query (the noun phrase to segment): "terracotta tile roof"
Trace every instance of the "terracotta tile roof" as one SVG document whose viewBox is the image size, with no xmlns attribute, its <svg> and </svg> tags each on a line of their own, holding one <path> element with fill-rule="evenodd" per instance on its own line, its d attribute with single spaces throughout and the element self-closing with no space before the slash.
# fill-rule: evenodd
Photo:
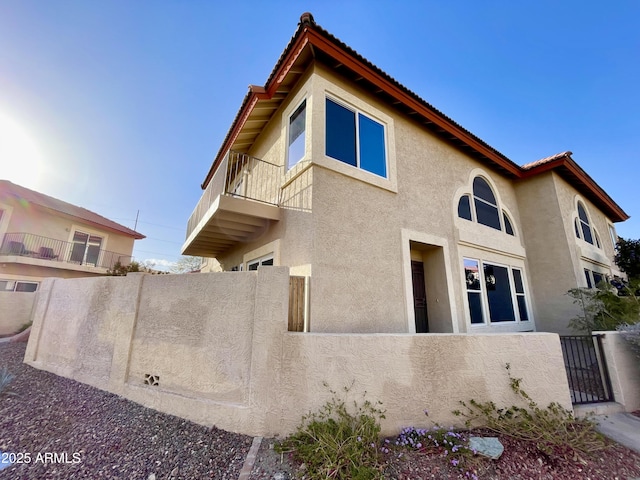
<svg viewBox="0 0 640 480">
<path fill-rule="evenodd" d="M 0 199 L 9 199 L 23 201 L 62 213 L 79 219 L 83 221 L 94 225 L 112 230 L 137 239 L 143 239 L 145 236 L 135 231 L 117 223 L 89 210 L 85 209 L 33 190 L 15 184 L 7 180 L 0 180 Z"/>
<path fill-rule="evenodd" d="M 303 51 L 310 49 L 312 58 L 319 62 L 322 55 L 337 61 L 340 67 L 346 62 L 345 68 L 357 73 L 360 79 L 365 78 L 396 105 L 404 105 L 410 113 L 419 113 L 427 123 L 436 127 L 433 131 L 440 135 L 447 141 L 452 141 L 466 152 L 503 174 L 516 180 L 523 180 L 542 173 L 550 169 L 561 171 L 567 180 L 586 196 L 590 198 L 614 221 L 624 221 L 629 217 L 601 187 L 579 167 L 571 157 L 571 152 L 567 151 L 520 166 L 441 112 L 382 70 L 370 62 L 356 51 L 316 24 L 311 13 L 305 13 L 301 16 L 298 27 L 274 67 L 264 87 L 250 86 L 239 110 L 201 186 L 205 189 L 226 152 L 231 146 L 252 110 L 259 100 L 272 98 L 278 86 L 288 74 L 290 68 L 300 57 Z"/>
<path fill-rule="evenodd" d="M 529 170 L 540 165 L 554 161 L 563 158 L 571 158 L 572 152 L 570 151 L 566 151 L 550 156 L 546 157 L 536 161 L 532 162 L 526 164 L 521 167 L 524 170 Z"/>
</svg>

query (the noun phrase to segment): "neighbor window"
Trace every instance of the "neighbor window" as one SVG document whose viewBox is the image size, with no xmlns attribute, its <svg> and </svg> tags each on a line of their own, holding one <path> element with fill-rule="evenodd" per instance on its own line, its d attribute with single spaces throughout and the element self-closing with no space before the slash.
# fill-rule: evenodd
<svg viewBox="0 0 640 480">
<path fill-rule="evenodd" d="M 287 168 L 290 169 L 304 157 L 305 151 L 305 139 L 306 117 L 306 101 L 305 99 L 289 118 L 288 147 Z"/>
<path fill-rule="evenodd" d="M 387 174 L 385 138 L 385 129 L 383 125 L 364 114 L 327 98 L 326 103 L 326 139 L 325 152 L 327 156 L 358 168 L 386 178 Z"/>
<path fill-rule="evenodd" d="M 103 239 L 100 237 L 79 231 L 75 231 L 73 238 L 73 244 L 71 252 L 70 261 L 75 263 L 84 264 L 90 264 L 94 266 L 98 265 L 100 251 Z"/>
<path fill-rule="evenodd" d="M 495 323 L 505 322 L 528 321 L 529 317 L 522 270 L 518 268 L 500 265 L 479 260 L 465 258 L 463 261 L 470 318 L 472 324 Z"/>
<path fill-rule="evenodd" d="M 0 280 L 0 291 L 27 292 L 35 292 L 38 286 L 38 282 L 15 281 L 5 280 Z"/>
<path fill-rule="evenodd" d="M 273 266 L 274 264 L 273 255 L 269 255 L 252 261 L 247 263 L 247 270 L 252 271 L 257 270 L 259 266 Z"/>
</svg>

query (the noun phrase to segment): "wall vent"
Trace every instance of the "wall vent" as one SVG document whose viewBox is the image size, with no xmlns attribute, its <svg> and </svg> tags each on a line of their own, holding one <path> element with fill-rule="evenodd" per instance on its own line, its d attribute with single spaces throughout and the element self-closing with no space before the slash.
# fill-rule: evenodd
<svg viewBox="0 0 640 480">
<path fill-rule="evenodd" d="M 155 386 L 159 386 L 159 375 L 144 374 L 144 384 L 146 385 Z"/>
</svg>

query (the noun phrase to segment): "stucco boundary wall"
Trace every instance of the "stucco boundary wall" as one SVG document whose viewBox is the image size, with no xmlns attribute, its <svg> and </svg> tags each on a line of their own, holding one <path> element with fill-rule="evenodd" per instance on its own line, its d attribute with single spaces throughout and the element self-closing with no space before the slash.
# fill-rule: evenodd
<svg viewBox="0 0 640 480">
<path fill-rule="evenodd" d="M 631 412 L 636 410 L 640 410 L 640 358 L 632 349 L 630 344 L 624 337 L 622 332 L 612 331 L 600 331 L 592 333 L 603 335 L 602 340 L 603 349 L 615 401 L 623 407 L 624 411 Z"/>
<path fill-rule="evenodd" d="M 30 320 L 35 298 L 37 294 L 32 292 L 0 292 L 0 335 L 8 335 L 16 333 L 23 325 L 27 324 Z"/>
<path fill-rule="evenodd" d="M 42 282 L 33 311 L 33 325 L 25 357 L 25 363 L 106 390 L 144 405 L 206 425 L 255 436 L 286 435 L 295 431 L 303 415 L 316 410 L 332 397 L 331 389 L 351 400 L 380 401 L 387 414 L 382 426 L 384 434 L 397 434 L 403 426 L 459 425 L 463 422 L 452 414 L 462 400 L 490 401 L 509 406 L 518 400 L 511 391 L 505 365 L 509 362 L 512 376 L 523 379 L 522 387 L 542 406 L 554 401 L 570 409 L 571 404 L 558 335 L 546 333 L 488 334 L 324 334 L 287 332 L 289 270 L 285 267 L 264 267 L 255 272 L 233 272 L 156 276 L 135 273 L 124 277 L 68 279 L 48 279 Z"/>
</svg>

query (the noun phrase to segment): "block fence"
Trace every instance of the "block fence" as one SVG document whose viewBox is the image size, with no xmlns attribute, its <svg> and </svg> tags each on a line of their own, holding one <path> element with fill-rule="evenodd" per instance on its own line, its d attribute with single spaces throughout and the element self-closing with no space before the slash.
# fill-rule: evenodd
<svg viewBox="0 0 640 480">
<path fill-rule="evenodd" d="M 330 389 L 341 392 L 345 386 L 352 386 L 346 399 L 380 401 L 386 412 L 382 434 L 394 435 L 405 426 L 427 427 L 436 423 L 446 426 L 462 424 L 451 412 L 459 407 L 459 401 L 473 399 L 511 406 L 516 399 L 511 391 L 505 365 L 509 362 L 513 376 L 523 378 L 523 387 L 542 406 L 554 401 L 570 409 L 571 403 L 558 335 L 547 333 L 489 334 L 320 334 L 287 332 L 289 279 L 288 267 L 266 267 L 254 272 L 232 272 L 157 276 L 138 274 L 119 277 L 44 280 L 39 289 L 33 311 L 34 322 L 25 357 L 27 364 L 106 390 L 149 407 L 200 423 L 257 437 L 292 434 L 303 415 L 316 410 L 331 397 Z"/>
</svg>

